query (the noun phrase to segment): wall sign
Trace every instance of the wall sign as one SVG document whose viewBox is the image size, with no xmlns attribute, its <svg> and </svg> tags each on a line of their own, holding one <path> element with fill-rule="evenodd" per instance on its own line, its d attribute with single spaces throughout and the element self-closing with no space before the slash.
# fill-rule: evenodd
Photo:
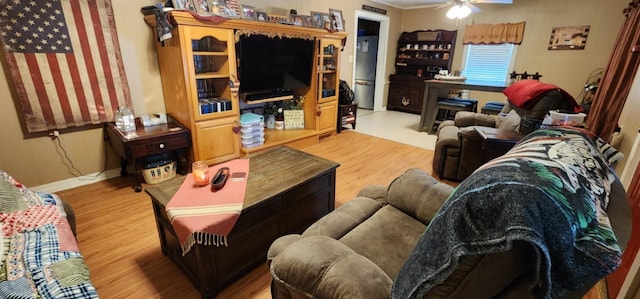
<svg viewBox="0 0 640 299">
<path fill-rule="evenodd" d="M 362 5 L 362 9 L 366 11 L 369 11 L 386 15 L 387 11 L 387 10 L 371 6 L 367 5 Z"/>
<path fill-rule="evenodd" d="M 588 34 L 590 29 L 590 25 L 585 25 L 583 26 L 577 26 L 557 27 L 553 27 L 551 35 L 548 50 L 580 50 L 585 48 Z"/>
</svg>

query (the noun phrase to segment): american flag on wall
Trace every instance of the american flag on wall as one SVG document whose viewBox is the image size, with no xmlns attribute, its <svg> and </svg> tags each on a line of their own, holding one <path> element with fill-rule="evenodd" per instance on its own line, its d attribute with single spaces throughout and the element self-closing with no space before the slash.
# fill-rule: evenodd
<svg viewBox="0 0 640 299">
<path fill-rule="evenodd" d="M 132 108 L 128 85 L 122 62 L 110 0 L 0 0 L 0 38 L 15 90 L 15 94 L 21 106 L 26 127 L 29 133 L 108 122 L 114 120 L 114 112 L 120 105 Z"/>
</svg>

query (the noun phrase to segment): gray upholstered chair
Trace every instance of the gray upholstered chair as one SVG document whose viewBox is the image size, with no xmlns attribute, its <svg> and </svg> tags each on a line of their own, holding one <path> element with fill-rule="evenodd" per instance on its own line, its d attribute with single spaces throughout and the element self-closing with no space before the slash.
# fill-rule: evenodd
<svg viewBox="0 0 640 299">
<path fill-rule="evenodd" d="M 438 126 L 436 146 L 434 152 L 433 173 L 440 178 L 456 181 L 462 181 L 480 166 L 489 160 L 489 152 L 483 149 L 481 137 L 473 126 L 483 126 L 509 130 L 517 130 L 526 135 L 537 128 L 550 110 L 565 110 L 570 106 L 559 90 L 551 90 L 542 95 L 530 109 L 525 109 L 514 106 L 508 100 L 499 115 L 488 115 L 480 113 L 474 113 L 463 111 L 457 113 L 454 120 L 445 121 Z"/>
</svg>

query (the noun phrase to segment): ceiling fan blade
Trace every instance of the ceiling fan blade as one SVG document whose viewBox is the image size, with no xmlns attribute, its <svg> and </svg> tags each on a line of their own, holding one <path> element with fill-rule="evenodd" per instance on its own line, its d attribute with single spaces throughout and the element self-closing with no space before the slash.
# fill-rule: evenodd
<svg viewBox="0 0 640 299">
<path fill-rule="evenodd" d="M 424 8 L 434 8 L 438 9 L 449 4 L 444 3 L 436 3 L 434 4 L 422 5 L 419 7 Z"/>
<path fill-rule="evenodd" d="M 481 11 L 481 9 L 474 5 L 469 3 L 466 3 L 464 4 L 470 8 L 472 13 L 476 13 Z"/>
<path fill-rule="evenodd" d="M 511 4 L 514 2 L 511 0 L 469 0 L 470 3 L 483 4 Z"/>
<path fill-rule="evenodd" d="M 422 7 L 420 8 L 431 8 L 440 9 L 444 7 L 446 7 L 452 4 L 454 2 L 452 1 L 445 0 L 439 3 L 434 3 L 420 6 Z"/>
</svg>

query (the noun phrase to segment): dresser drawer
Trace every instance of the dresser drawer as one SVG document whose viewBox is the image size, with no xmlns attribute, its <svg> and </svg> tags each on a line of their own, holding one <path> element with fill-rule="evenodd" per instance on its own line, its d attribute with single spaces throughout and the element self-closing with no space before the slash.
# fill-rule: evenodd
<svg viewBox="0 0 640 299">
<path fill-rule="evenodd" d="M 176 136 L 160 141 L 155 141 L 149 142 L 131 147 L 131 153 L 133 157 L 151 155 L 164 153 L 165 152 L 174 150 L 184 148 L 188 146 L 188 141 L 187 137 L 183 136 Z"/>
</svg>

